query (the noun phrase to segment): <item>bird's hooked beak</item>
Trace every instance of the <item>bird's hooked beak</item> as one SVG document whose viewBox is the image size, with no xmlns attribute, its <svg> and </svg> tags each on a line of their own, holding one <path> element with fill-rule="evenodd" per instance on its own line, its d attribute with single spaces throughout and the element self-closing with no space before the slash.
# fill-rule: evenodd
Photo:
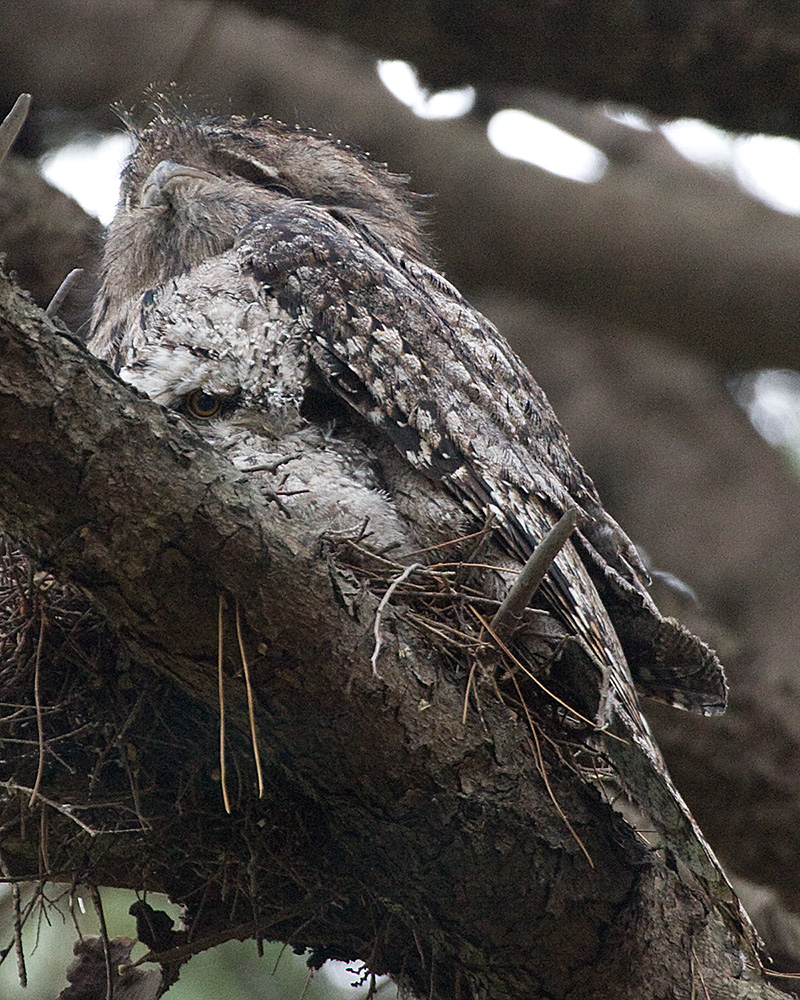
<svg viewBox="0 0 800 1000">
<path fill-rule="evenodd" d="M 162 160 L 150 173 L 142 186 L 140 203 L 141 207 L 150 207 L 169 204 L 170 200 L 169 196 L 170 188 L 192 178 L 206 180 L 217 180 L 215 175 L 202 169 L 181 164 L 168 160 Z"/>
</svg>

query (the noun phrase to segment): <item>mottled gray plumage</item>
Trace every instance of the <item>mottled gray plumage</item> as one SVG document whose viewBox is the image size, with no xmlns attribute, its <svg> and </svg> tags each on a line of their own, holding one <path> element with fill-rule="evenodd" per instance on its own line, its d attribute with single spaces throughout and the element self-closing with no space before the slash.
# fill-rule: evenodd
<svg viewBox="0 0 800 1000">
<path fill-rule="evenodd" d="M 525 561 L 535 543 L 568 506 L 578 505 L 587 515 L 582 532 L 563 550 L 542 589 L 545 603 L 600 661 L 607 684 L 600 703 L 622 702 L 633 716 L 638 712 L 620 639 L 643 691 L 684 708 L 713 713 L 725 707 L 724 680 L 714 656 L 676 624 L 662 620 L 645 591 L 646 574 L 630 541 L 601 505 L 591 481 L 569 450 L 567 439 L 541 390 L 495 329 L 430 266 L 411 198 L 400 179 L 333 140 L 264 119 L 183 119 L 167 113 L 138 136 L 138 147 L 123 176 L 120 208 L 107 236 L 103 278 L 90 345 L 130 381 L 166 406 L 179 406 L 197 388 L 225 399 L 220 413 L 202 431 L 234 454 L 242 467 L 291 453 L 292 435 L 315 436 L 331 467 L 298 506 L 322 502 L 343 513 L 334 524 L 369 516 L 375 547 L 398 542 L 410 549 L 470 532 L 494 511 L 496 543 L 511 565 Z"/>
<path fill-rule="evenodd" d="M 162 113 L 142 134 L 123 176 L 120 206 L 109 233 L 90 346 L 127 380 L 159 402 L 193 416 L 200 432 L 244 470 L 262 470 L 266 485 L 274 484 L 276 462 L 285 477 L 283 503 L 293 516 L 319 515 L 331 531 L 351 531 L 367 520 L 370 545 L 402 554 L 476 531 L 493 512 L 492 559 L 509 570 L 519 567 L 566 508 L 577 505 L 586 514 L 581 529 L 559 554 L 536 598 L 581 644 L 598 673 L 597 723 L 620 730 L 631 750 L 625 765 L 642 784 L 663 827 L 695 845 L 689 867 L 713 881 L 719 871 L 668 777 L 640 710 L 631 674 L 645 693 L 707 715 L 725 708 L 725 679 L 713 653 L 676 623 L 661 617 L 646 592 L 646 572 L 626 535 L 604 509 L 539 386 L 492 325 L 433 269 L 403 181 L 338 142 L 264 119 L 185 119 Z M 486 587 L 506 585 L 501 572 Z"/>
</svg>

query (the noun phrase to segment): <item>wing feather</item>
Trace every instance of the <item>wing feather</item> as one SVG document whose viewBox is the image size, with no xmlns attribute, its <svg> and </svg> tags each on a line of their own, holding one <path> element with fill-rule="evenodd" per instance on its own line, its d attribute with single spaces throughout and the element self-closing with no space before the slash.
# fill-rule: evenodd
<svg viewBox="0 0 800 1000">
<path fill-rule="evenodd" d="M 492 324 L 471 307 L 454 287 L 430 268 L 360 232 L 357 239 L 345 221 L 318 206 L 295 204 L 248 225 L 235 245 L 243 268 L 249 269 L 266 294 L 274 297 L 311 333 L 310 357 L 332 389 L 392 442 L 411 465 L 442 484 L 479 523 L 490 510 L 496 515 L 495 541 L 522 564 L 538 542 L 567 508 L 578 505 L 588 516 L 585 532 L 563 548 L 540 590 L 551 611 L 595 656 L 618 705 L 635 721 L 640 715 L 622 645 L 597 588 L 605 589 L 606 574 L 616 592 L 635 594 L 636 613 L 668 633 L 671 627 L 658 613 L 640 582 L 646 574 L 629 539 L 603 509 L 592 481 L 571 454 L 566 436 L 541 389 Z M 666 661 L 650 686 L 655 697 L 704 712 L 717 712 L 724 706 L 725 690 L 721 669 L 706 647 L 688 645 L 683 641 L 664 644 L 680 661 L 673 669 Z M 653 673 L 644 661 L 638 674 L 646 690 Z M 648 659 L 641 641 L 628 644 L 641 661 Z M 680 693 L 687 677 L 692 678 L 691 695 Z"/>
</svg>

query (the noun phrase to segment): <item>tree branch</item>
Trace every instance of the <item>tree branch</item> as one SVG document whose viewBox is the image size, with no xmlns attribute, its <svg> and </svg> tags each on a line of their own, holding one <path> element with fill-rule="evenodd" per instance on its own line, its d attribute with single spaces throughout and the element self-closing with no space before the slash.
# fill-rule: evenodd
<svg viewBox="0 0 800 1000">
<path fill-rule="evenodd" d="M 30 829 L 22 840 L 17 787 L 31 787 L 37 754 L 17 757 L 0 820 L 3 852 L 12 875 L 44 876 L 44 858 L 53 874 L 161 890 L 189 903 L 197 935 L 233 927 L 315 948 L 316 959 L 362 957 L 375 972 L 389 972 L 419 994 L 526 997 L 552 991 L 557 981 L 576 993 L 602 981 L 606 998 L 656 998 L 671 989 L 688 996 L 703 976 L 711 997 L 778 996 L 743 968 L 727 921 L 699 885 L 689 886 L 643 842 L 569 761 L 570 752 L 540 711 L 533 726 L 484 690 L 481 709 L 460 722 L 466 675 L 424 642 L 408 613 L 383 611 L 384 653 L 376 676 L 369 659 L 377 597 L 357 569 L 324 552 L 324 526 L 288 519 L 176 418 L 131 392 L 3 282 L 0 290 L 0 510 L 7 529 L 26 539 L 39 561 L 88 592 L 134 656 L 91 664 L 97 682 L 79 684 L 64 658 L 43 661 L 47 738 L 67 741 L 48 760 L 40 793 L 51 802 L 70 803 L 94 836 L 54 809 L 41 821 L 53 829 L 47 848 Z M 220 591 L 241 602 L 256 694 L 268 793 L 259 803 L 238 734 L 231 745 L 238 779 L 233 816 L 227 817 L 207 766 L 216 738 L 215 608 Z M 137 762 L 127 801 L 114 808 L 110 745 Z M 248 735 L 244 687 L 228 680 L 233 732 Z M 3 721 L 7 736 L 35 725 L 13 713 Z M 74 727 L 81 719 L 100 721 L 87 742 Z M 5 684 L 25 689 L 26 661 Z M 114 739 L 100 752 L 94 742 L 109 730 Z M 544 767 L 558 809 L 538 773 Z M 124 702 L 132 707 L 122 719 L 113 715 Z"/>
<path fill-rule="evenodd" d="M 795 249 L 800 241 L 800 221 L 765 208 L 737 188 L 688 165 L 683 173 L 655 174 L 624 163 L 613 166 L 597 185 L 578 184 L 501 156 L 488 144 L 483 123 L 470 118 L 447 122 L 419 120 L 378 84 L 373 56 L 226 5 L 218 10 L 198 4 L 79 0 L 66 24 L 52 0 L 32 0 L 28 18 L 16 18 L 0 36 L 0 60 L 10 106 L 22 85 L 34 92 L 34 108 L 68 107 L 83 127 L 91 120 L 110 130 L 118 126 L 108 107 L 115 100 L 137 106 L 152 81 L 177 80 L 179 88 L 215 106 L 246 114 L 265 113 L 335 133 L 412 176 L 414 189 L 435 194 L 436 229 L 446 271 L 459 287 L 472 294 L 492 289 L 539 297 L 550 305 L 637 326 L 736 371 L 757 367 L 800 367 L 800 263 Z M 88 23 L 95 60 L 88 66 L 84 58 Z M 120 53 L 118 39 L 122 35 L 130 42 Z"/>
<path fill-rule="evenodd" d="M 731 130 L 800 135 L 800 117 L 793 96 L 800 85 L 800 23 L 795 9 L 776 2 L 700 0 L 682 0 L 671 5 L 668 14 L 646 5 L 612 1 L 598 6 L 575 0 L 556 4 L 518 0 L 429 3 L 396 0 L 376 6 L 366 3 L 334 5 L 318 0 L 298 6 L 285 0 L 228 0 L 231 4 L 286 18 L 313 30 L 332 34 L 415 65 L 432 88 L 478 84 L 498 86 L 535 86 L 590 100 L 602 99 L 638 105 L 664 117 L 699 117 Z"/>
<path fill-rule="evenodd" d="M 800 483 L 782 455 L 759 438 L 720 381 L 718 372 L 696 359 L 674 352 L 630 329 L 605 326 L 599 337 L 596 323 L 553 312 L 533 302 L 493 297 L 478 302 L 532 367 L 568 432 L 573 449 L 592 475 L 607 507 L 651 558 L 653 567 L 676 575 L 698 595 L 694 601 L 663 585 L 653 593 L 663 612 L 673 614 L 718 650 L 731 684 L 727 714 L 710 722 L 652 704 L 644 705 L 674 778 L 717 852 L 732 870 L 758 883 L 772 885 L 790 909 L 800 907 L 800 875 L 789 861 L 799 850 L 800 797 L 796 777 L 800 770 L 800 691 L 796 666 L 800 650 L 800 623 L 795 610 L 800 602 L 800 539 L 792 529 L 800 503 Z"/>
<path fill-rule="evenodd" d="M 0 250 L 7 256 L 8 266 L 12 268 L 20 285 L 30 291 L 36 302 L 44 308 L 48 304 L 66 275 L 73 267 L 83 268 L 80 280 L 69 292 L 57 315 L 72 329 L 78 331 L 88 318 L 97 285 L 96 274 L 103 241 L 104 227 L 80 208 L 78 204 L 44 180 L 32 162 L 11 155 L 0 166 Z"/>
</svg>

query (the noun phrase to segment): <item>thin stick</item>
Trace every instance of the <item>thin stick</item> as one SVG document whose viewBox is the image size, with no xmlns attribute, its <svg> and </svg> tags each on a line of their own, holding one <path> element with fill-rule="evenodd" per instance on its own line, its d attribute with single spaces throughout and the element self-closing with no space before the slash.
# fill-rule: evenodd
<svg viewBox="0 0 800 1000">
<path fill-rule="evenodd" d="M 411 556 L 421 555 L 456 545 L 460 545 L 472 539 L 480 538 L 485 534 L 486 528 L 486 524 L 482 528 L 475 532 L 455 538 L 423 548 L 411 551 L 406 555 Z"/>
<path fill-rule="evenodd" d="M 46 804 L 43 801 L 40 806 L 40 835 L 39 846 L 43 872 L 47 872 L 50 868 L 49 849 L 49 812 Z"/>
<path fill-rule="evenodd" d="M 475 562 L 485 549 L 489 538 L 490 538 L 495 517 L 494 513 L 490 512 L 486 518 L 483 528 L 478 532 L 477 537 L 470 548 L 465 554 L 462 566 L 458 567 L 455 572 L 454 581 L 455 586 L 458 587 L 464 583 L 468 577 L 471 563 Z"/>
<path fill-rule="evenodd" d="M 300 996 L 299 1000 L 304 1000 L 308 991 L 314 975 L 314 969 L 309 969 L 308 976 L 304 987 Z"/>
<path fill-rule="evenodd" d="M 219 747 L 220 761 L 220 776 L 224 805 L 227 814 L 231 815 L 231 810 L 227 787 L 225 751 L 225 713 L 224 690 L 223 657 L 223 597 L 220 592 L 218 604 L 218 695 L 220 715 L 220 743 Z"/>
<path fill-rule="evenodd" d="M 22 937 L 22 930 L 23 922 L 21 914 L 21 896 L 19 886 L 16 882 L 12 882 L 13 926 L 13 938 L 17 961 L 18 979 L 22 988 L 27 988 L 28 983 Z M 11 876 L 5 857 L 0 853 L 0 871 L 10 882 Z"/>
<path fill-rule="evenodd" d="M 113 1000 L 113 976 L 111 960 L 110 945 L 105 917 L 100 894 L 96 886 L 89 885 L 89 891 L 100 925 L 100 935 L 103 952 L 106 976 L 106 987 L 105 1000 Z"/>
<path fill-rule="evenodd" d="M 492 630 L 491 626 L 475 608 L 470 605 L 470 610 L 474 614 L 496 642 L 501 650 L 512 662 L 518 668 L 546 694 L 579 720 L 597 731 L 598 726 L 569 705 L 543 684 L 529 668 L 519 660 L 500 637 Z M 609 738 L 627 745 L 627 740 L 604 728 L 603 733 Z M 513 672 L 509 671 L 509 676 L 514 677 Z"/>
<path fill-rule="evenodd" d="M 196 938 L 191 942 L 171 948 L 162 952 L 149 951 L 138 959 L 126 966 L 129 970 L 147 963 L 166 964 L 186 961 L 190 958 L 219 944 L 236 939 L 243 940 L 251 936 L 253 929 L 253 924 L 251 920 L 246 923 L 239 924 L 216 934 L 201 938 Z M 258 929 L 267 929 L 292 916 L 289 912 L 283 911 L 267 923 L 261 923 Z M 300 929 L 304 928 L 307 924 L 303 924 Z"/>
<path fill-rule="evenodd" d="M 41 793 L 37 793 L 40 801 L 66 816 L 92 837 L 98 836 L 104 833 L 123 833 L 140 832 L 136 829 L 113 831 L 98 830 L 90 826 L 75 815 L 74 809 L 82 807 L 59 803 L 44 797 Z M 29 792 L 33 793 L 34 789 L 10 781 L 2 782 L 2 786 L 11 791 Z M 83 808 L 93 808 L 101 804 L 94 804 Z"/>
<path fill-rule="evenodd" d="M 261 472 L 265 471 L 270 472 L 274 472 L 281 466 L 301 457 L 301 453 L 293 453 L 278 458 L 272 461 L 246 466 L 238 470 L 246 473 Z"/>
<path fill-rule="evenodd" d="M 430 563 L 424 567 L 432 572 L 440 570 L 445 570 L 452 568 L 457 571 L 459 567 L 464 567 L 468 569 L 484 569 L 518 576 L 522 574 L 524 570 L 518 570 L 514 568 L 491 563 L 458 561 L 456 562 L 448 562 Z"/>
<path fill-rule="evenodd" d="M 570 508 L 550 530 L 534 550 L 491 622 L 491 627 L 494 632 L 505 637 L 513 630 L 556 557 L 573 532 L 580 517 L 579 508 Z"/>
<path fill-rule="evenodd" d="M 237 596 L 235 603 L 236 632 L 243 669 L 247 696 L 252 745 L 257 775 L 259 794 L 259 798 L 263 798 L 264 783 L 255 720 L 254 701 L 248 665 L 244 647 L 241 629 L 240 606 Z"/>
<path fill-rule="evenodd" d="M 710 996 L 700 966 L 695 964 L 695 958 L 693 942 L 691 948 L 692 970 L 692 996 L 694 997 L 695 993 L 694 972 L 696 968 L 700 980 L 706 1000 L 710 1000 Z"/>
<path fill-rule="evenodd" d="M 15 883 L 12 886 L 13 916 L 13 929 L 15 950 L 17 959 L 17 967 L 18 977 L 21 987 L 26 988 L 28 984 L 27 973 L 22 938 L 21 901 L 21 895 L 19 885 Z"/>
<path fill-rule="evenodd" d="M 477 659 L 473 659 L 473 661 L 469 673 L 464 697 L 461 724 L 466 725 L 470 692 L 474 679 L 475 674 L 477 667 Z"/>
<path fill-rule="evenodd" d="M 16 100 L 11 110 L 0 125 L 0 164 L 2 163 L 15 141 L 28 115 L 32 99 L 30 94 L 23 93 Z"/>
<path fill-rule="evenodd" d="M 373 677 L 378 677 L 377 662 L 383 642 L 380 629 L 381 616 L 397 587 L 407 579 L 414 570 L 423 568 L 421 563 L 412 563 L 399 576 L 395 578 L 383 596 L 376 611 L 373 629 L 375 643 L 371 659 Z"/>
<path fill-rule="evenodd" d="M 541 776 L 548 795 L 562 820 L 585 856 L 591 868 L 595 867 L 588 850 L 569 821 L 553 791 L 546 771 L 546 767 L 539 740 L 534 723 L 516 677 L 510 675 L 515 687 L 521 704 L 523 708 L 534 743 L 534 756 L 537 769 Z"/>
<path fill-rule="evenodd" d="M 502 639 L 494 630 L 492 624 L 487 622 L 484 617 L 473 607 L 469 606 L 471 611 L 488 632 L 498 645 L 502 652 L 534 682 L 542 691 L 579 720 L 592 728 L 597 728 L 595 723 L 585 717 L 551 691 L 515 656 Z"/>
<path fill-rule="evenodd" d="M 38 759 L 38 767 L 33 789 L 27 807 L 31 807 L 38 793 L 43 774 L 45 750 L 39 681 L 40 675 L 40 666 L 45 620 L 44 613 L 40 606 L 40 626 L 35 659 L 34 674 L 34 697 L 37 725 L 39 754 Z"/>
<path fill-rule="evenodd" d="M 51 318 L 55 317 L 58 313 L 67 295 L 77 279 L 83 272 L 83 268 L 73 268 L 62 281 L 49 303 L 45 311 L 47 316 Z"/>
</svg>

